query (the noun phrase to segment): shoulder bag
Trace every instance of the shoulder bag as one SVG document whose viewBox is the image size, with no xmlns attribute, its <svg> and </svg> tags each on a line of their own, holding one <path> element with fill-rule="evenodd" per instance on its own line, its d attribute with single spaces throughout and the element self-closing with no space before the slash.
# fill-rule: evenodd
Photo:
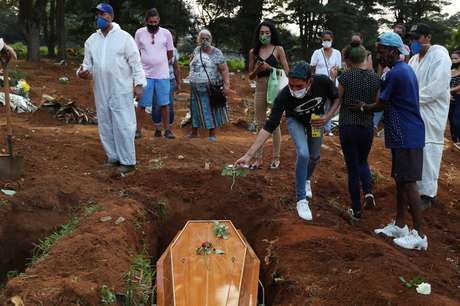
<svg viewBox="0 0 460 306">
<path fill-rule="evenodd" d="M 209 84 L 208 85 L 210 100 L 211 107 L 212 106 L 217 107 L 221 107 L 226 106 L 227 101 L 227 97 L 225 95 L 222 82 L 221 84 L 214 84 L 212 83 L 208 73 L 202 59 L 202 51 L 200 47 L 200 60 L 208 79 Z"/>
</svg>

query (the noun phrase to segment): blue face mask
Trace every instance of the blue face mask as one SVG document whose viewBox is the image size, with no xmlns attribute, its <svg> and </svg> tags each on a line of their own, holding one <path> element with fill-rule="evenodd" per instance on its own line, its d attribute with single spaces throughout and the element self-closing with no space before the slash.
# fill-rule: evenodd
<svg viewBox="0 0 460 306">
<path fill-rule="evenodd" d="M 422 48 L 422 44 L 418 41 L 414 41 L 416 40 L 412 41 L 411 46 L 411 52 L 415 55 L 419 53 L 420 53 L 420 52 Z"/>
<path fill-rule="evenodd" d="M 96 20 L 96 24 L 99 29 L 104 30 L 108 25 L 109 23 L 110 22 L 105 19 L 101 17 L 97 17 Z"/>
</svg>

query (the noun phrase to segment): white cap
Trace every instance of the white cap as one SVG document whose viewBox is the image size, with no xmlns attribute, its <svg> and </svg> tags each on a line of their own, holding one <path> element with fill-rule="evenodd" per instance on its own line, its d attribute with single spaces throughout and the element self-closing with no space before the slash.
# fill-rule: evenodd
<svg viewBox="0 0 460 306">
<path fill-rule="evenodd" d="M 2 38 L 0 38 L 0 51 L 4 48 L 5 44 Z"/>
</svg>

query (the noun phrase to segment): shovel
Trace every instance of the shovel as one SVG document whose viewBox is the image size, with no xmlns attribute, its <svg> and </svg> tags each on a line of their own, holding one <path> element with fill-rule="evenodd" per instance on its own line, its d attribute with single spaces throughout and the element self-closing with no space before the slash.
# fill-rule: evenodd
<svg viewBox="0 0 460 306">
<path fill-rule="evenodd" d="M 0 179 L 9 179 L 13 180 L 17 179 L 21 176 L 23 164 L 23 156 L 14 156 L 13 153 L 12 135 L 11 114 L 10 102 L 8 69 L 7 69 L 9 58 L 2 58 L 0 53 L 0 59 L 3 69 L 4 83 L 5 105 L 6 118 L 7 136 L 6 140 L 7 142 L 8 154 L 0 154 Z"/>
</svg>

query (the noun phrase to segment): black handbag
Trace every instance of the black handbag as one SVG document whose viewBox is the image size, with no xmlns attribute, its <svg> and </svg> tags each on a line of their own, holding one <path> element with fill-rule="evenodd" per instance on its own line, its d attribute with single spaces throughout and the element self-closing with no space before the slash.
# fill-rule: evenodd
<svg viewBox="0 0 460 306">
<path fill-rule="evenodd" d="M 208 79 L 208 87 L 210 102 L 211 106 L 216 107 L 221 107 L 226 106 L 227 102 L 227 97 L 226 97 L 224 92 L 223 83 L 217 84 L 213 84 L 211 81 L 205 66 L 202 59 L 202 51 L 200 48 L 200 60 L 201 62 Z"/>
</svg>

